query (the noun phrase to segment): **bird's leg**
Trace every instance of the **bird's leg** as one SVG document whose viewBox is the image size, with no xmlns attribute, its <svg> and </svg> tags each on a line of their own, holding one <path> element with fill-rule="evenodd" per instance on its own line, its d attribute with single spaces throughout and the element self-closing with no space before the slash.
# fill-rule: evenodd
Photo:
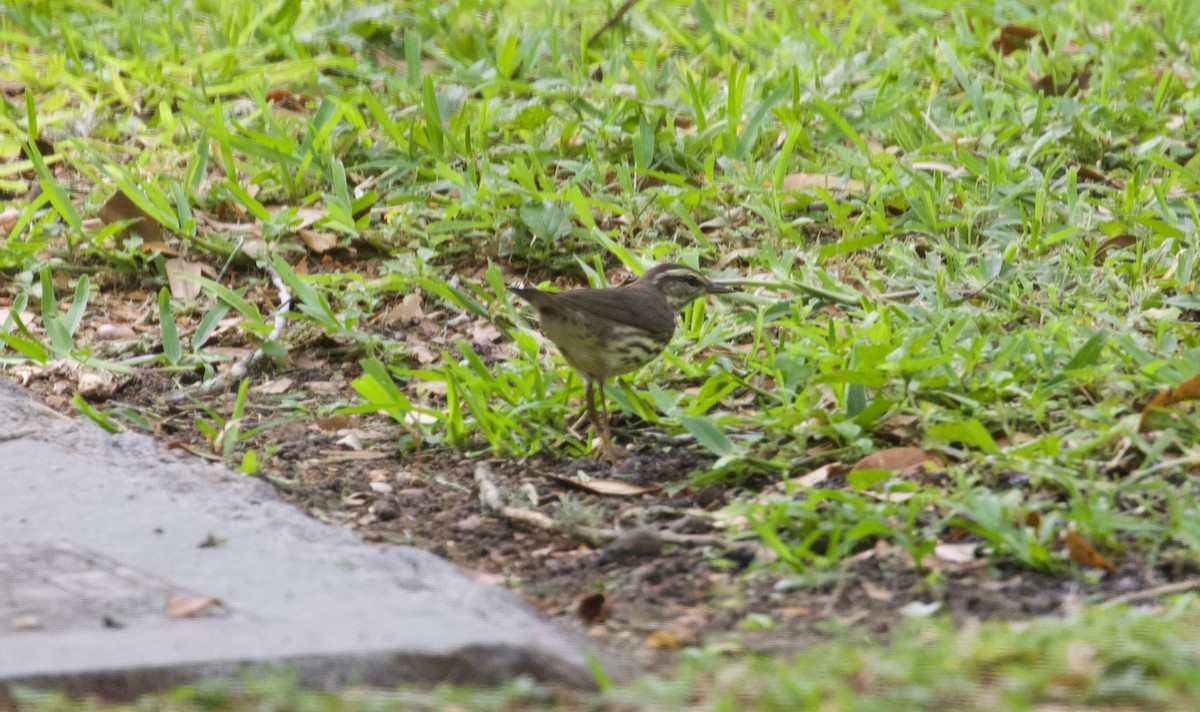
<svg viewBox="0 0 1200 712">
<path fill-rule="evenodd" d="M 603 417 L 595 410 L 593 381 L 589 379 L 587 383 L 586 396 L 588 416 L 595 431 L 601 440 L 601 448 L 595 452 L 596 459 L 607 460 L 612 466 L 618 464 L 619 459 L 612 445 L 607 420 L 607 414 L 604 393 L 604 378 L 599 381 L 599 391 L 601 407 Z"/>
</svg>

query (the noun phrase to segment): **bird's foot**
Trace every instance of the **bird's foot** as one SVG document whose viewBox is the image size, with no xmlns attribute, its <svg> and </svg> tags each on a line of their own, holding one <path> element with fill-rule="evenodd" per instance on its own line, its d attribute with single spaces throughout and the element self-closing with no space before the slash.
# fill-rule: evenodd
<svg viewBox="0 0 1200 712">
<path fill-rule="evenodd" d="M 599 461 L 606 461 L 611 467 L 616 467 L 622 462 L 630 457 L 630 453 L 623 448 L 617 446 L 612 443 L 610 435 L 605 431 L 600 431 L 599 436 L 600 444 L 593 443 L 593 456 Z"/>
</svg>

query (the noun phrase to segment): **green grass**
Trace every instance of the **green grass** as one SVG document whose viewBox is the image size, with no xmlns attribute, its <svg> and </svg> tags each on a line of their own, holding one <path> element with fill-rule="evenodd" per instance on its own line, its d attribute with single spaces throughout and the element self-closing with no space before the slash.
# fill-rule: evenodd
<svg viewBox="0 0 1200 712">
<path fill-rule="evenodd" d="M 514 457 L 552 450 L 568 457 L 587 447 L 566 430 L 584 385 L 526 331 L 528 315 L 503 287 L 515 279 L 603 283 L 608 272 L 676 260 L 745 285 L 743 297 L 690 306 L 670 352 L 610 390 L 617 408 L 647 428 L 689 436 L 714 459 L 692 482 L 767 483 L 860 458 L 897 442 L 938 453 L 947 464 L 937 477 L 860 473 L 818 490 L 792 484 L 730 504 L 731 536 L 756 537 L 775 553 L 781 575 L 843 568 L 846 557 L 884 539 L 919 560 L 955 532 L 968 531 L 996 563 L 1094 580 L 1068 558 L 1060 539 L 1068 529 L 1087 538 L 1120 567 L 1194 566 L 1200 538 L 1195 477 L 1200 420 L 1186 412 L 1157 416 L 1152 433 L 1137 427 L 1143 404 L 1200 371 L 1196 318 L 1198 49 L 1200 5 L 1186 0 L 1022 2 L 645 2 L 586 50 L 580 46 L 614 9 L 607 2 L 277 3 L 64 0 L 10 4 L 0 10 L 6 113 L 0 116 L 0 186 L 12 199 L 16 223 L 0 250 L 11 306 L 0 326 L 0 365 L 71 360 L 119 374 L 154 368 L 174 377 L 209 377 L 228 362 L 220 341 L 259 346 L 271 357 L 300 353 L 318 336 L 343 347 L 358 397 L 329 407 L 392 415 L 403 447 L 450 447 Z M 104 317 L 92 308 L 134 288 L 156 296 L 153 345 L 105 352 L 89 338 Z M 268 422 L 249 422 L 257 396 L 241 394 L 236 408 L 198 420 L 235 467 L 271 472 L 270 454 L 254 440 Z M 423 362 L 413 341 L 371 319 L 415 291 L 443 323 L 464 315 Z M 151 248 L 162 229 L 171 250 L 208 268 L 197 299 L 166 298 L 168 277 L 181 269 Z M 274 334 L 267 265 L 277 269 L 298 304 L 281 336 Z M 109 427 L 153 421 L 152 410 L 82 402 L 81 411 Z M 1006 54 L 992 44 L 1007 24 L 1033 27 L 1038 37 Z M 102 204 L 118 191 L 135 207 L 118 215 L 141 223 L 96 224 Z M 482 349 L 468 330 L 491 320 L 506 340 Z M 325 262 L 301 233 L 308 229 L 337 244 Z M 229 314 L 241 320 L 210 340 Z"/>
</svg>

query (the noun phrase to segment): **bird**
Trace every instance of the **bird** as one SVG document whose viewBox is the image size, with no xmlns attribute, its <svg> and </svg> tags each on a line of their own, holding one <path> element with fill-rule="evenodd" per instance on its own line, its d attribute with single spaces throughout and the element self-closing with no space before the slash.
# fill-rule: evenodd
<svg viewBox="0 0 1200 712">
<path fill-rule="evenodd" d="M 607 422 L 604 389 L 606 379 L 631 372 L 653 360 L 669 345 L 676 327 L 676 317 L 685 306 L 703 295 L 737 293 L 738 288 L 710 280 L 696 270 L 680 264 L 668 263 L 654 266 L 630 284 L 616 288 L 583 288 L 560 292 L 550 292 L 534 288 L 508 288 L 535 308 L 540 318 L 542 332 L 555 344 L 565 359 L 584 379 L 587 418 L 602 444 L 595 456 L 615 466 L 620 460 L 612 444 Z M 595 394 L 598 390 L 603 421 L 595 406 Z"/>
</svg>

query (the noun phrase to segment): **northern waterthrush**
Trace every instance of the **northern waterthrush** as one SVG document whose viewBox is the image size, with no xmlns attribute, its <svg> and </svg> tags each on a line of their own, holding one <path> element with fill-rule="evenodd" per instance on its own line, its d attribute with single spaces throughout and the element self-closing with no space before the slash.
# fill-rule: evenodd
<svg viewBox="0 0 1200 712">
<path fill-rule="evenodd" d="M 736 292 L 736 288 L 711 281 L 695 270 L 679 264 L 664 264 L 653 267 L 637 280 L 623 287 L 604 289 L 587 288 L 555 293 L 529 288 L 510 289 L 535 307 L 541 320 L 542 331 L 559 349 L 566 360 L 585 379 L 587 415 L 602 444 L 597 456 L 615 464 L 618 458 L 611 442 L 604 399 L 604 385 L 607 378 L 628 373 L 650 362 L 668 346 L 676 327 L 676 316 L 687 304 L 704 295 Z M 603 421 L 597 412 L 594 399 L 596 389 L 599 393 Z"/>
</svg>

